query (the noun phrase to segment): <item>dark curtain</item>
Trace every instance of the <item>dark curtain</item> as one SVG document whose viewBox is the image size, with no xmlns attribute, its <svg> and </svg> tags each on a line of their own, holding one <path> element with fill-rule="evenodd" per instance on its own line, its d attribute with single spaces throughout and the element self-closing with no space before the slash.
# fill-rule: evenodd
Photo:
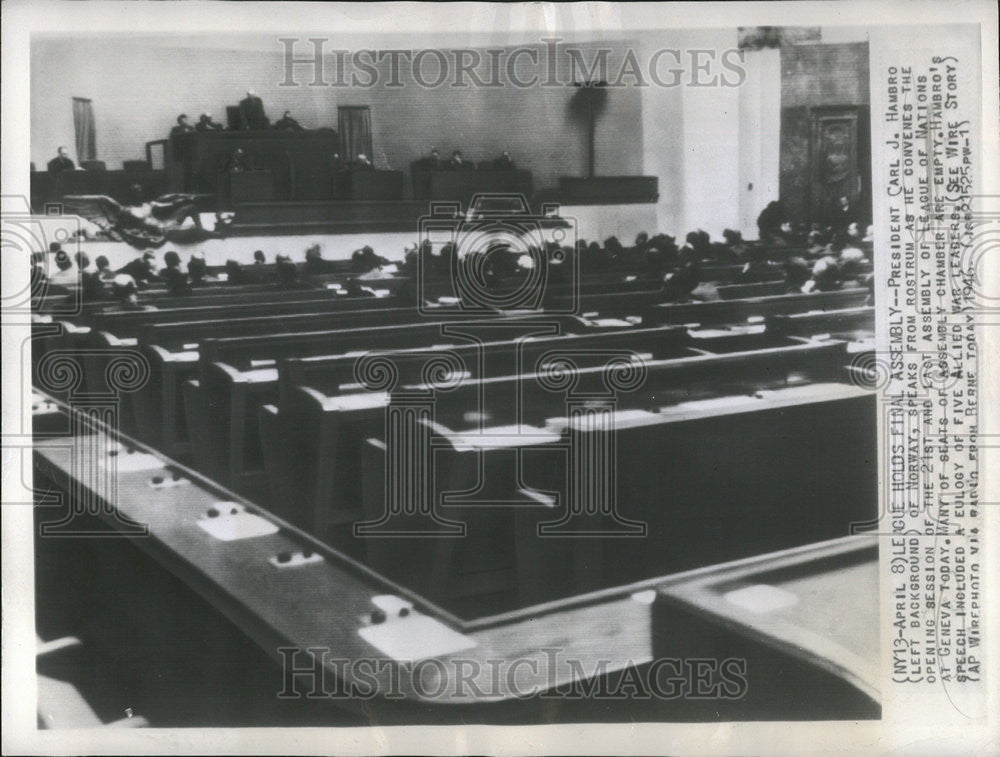
<svg viewBox="0 0 1000 757">
<path fill-rule="evenodd" d="M 372 161 L 372 142 L 370 109 L 366 106 L 338 107 L 338 128 L 340 139 L 340 153 L 343 160 L 354 161 L 359 154 L 363 153 Z"/>
<path fill-rule="evenodd" d="M 91 100 L 82 98 L 73 98 L 73 111 L 77 156 L 78 162 L 97 160 L 96 147 L 96 136 L 93 106 Z"/>
</svg>

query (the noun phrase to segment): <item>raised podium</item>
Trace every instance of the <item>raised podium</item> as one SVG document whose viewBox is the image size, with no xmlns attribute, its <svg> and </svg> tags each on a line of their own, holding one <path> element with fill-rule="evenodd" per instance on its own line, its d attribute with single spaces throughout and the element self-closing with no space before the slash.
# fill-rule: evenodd
<svg viewBox="0 0 1000 757">
<path fill-rule="evenodd" d="M 659 196 L 657 176 L 597 176 L 588 178 L 566 177 L 559 177 L 559 199 L 568 204 L 603 204 L 652 203 L 657 201 Z"/>
<path fill-rule="evenodd" d="M 247 202 L 257 202 L 275 200 L 274 172 L 269 170 L 257 170 L 259 171 L 222 172 L 218 178 L 218 195 L 221 203 L 233 206 Z"/>
<path fill-rule="evenodd" d="M 186 190 L 198 193 L 214 193 L 222 196 L 224 187 L 220 186 L 231 158 L 237 149 L 242 149 L 249 174 L 256 172 L 271 172 L 274 200 L 328 200 L 333 198 L 333 156 L 339 149 L 337 134 L 332 130 L 319 129 L 298 132 L 282 131 L 229 131 L 197 132 L 171 137 L 168 141 L 167 169 L 170 175 L 172 188 L 176 191 Z M 254 184 L 256 180 L 248 179 L 247 183 Z"/>
<path fill-rule="evenodd" d="M 368 169 L 354 169 L 347 172 L 346 179 L 347 196 L 342 199 L 348 199 L 356 201 L 401 201 L 403 197 L 403 173 L 399 171 Z"/>
</svg>

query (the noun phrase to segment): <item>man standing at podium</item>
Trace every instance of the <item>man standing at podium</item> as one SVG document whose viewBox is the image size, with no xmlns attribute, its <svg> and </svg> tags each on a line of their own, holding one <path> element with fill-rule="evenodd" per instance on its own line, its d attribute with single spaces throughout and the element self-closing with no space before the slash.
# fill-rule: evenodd
<svg viewBox="0 0 1000 757">
<path fill-rule="evenodd" d="M 260 130 L 267 129 L 269 125 L 269 121 L 264 111 L 261 98 L 257 96 L 254 90 L 251 89 L 247 91 L 247 96 L 239 104 L 240 126 L 241 130 Z"/>
</svg>

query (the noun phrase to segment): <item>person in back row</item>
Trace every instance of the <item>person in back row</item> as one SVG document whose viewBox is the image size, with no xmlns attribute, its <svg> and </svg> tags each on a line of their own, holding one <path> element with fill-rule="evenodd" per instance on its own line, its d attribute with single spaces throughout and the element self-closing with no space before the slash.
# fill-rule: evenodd
<svg viewBox="0 0 1000 757">
<path fill-rule="evenodd" d="M 187 276 L 181 269 L 181 260 L 179 254 L 174 251 L 169 251 L 164 254 L 164 260 L 165 266 L 160 272 L 160 278 L 165 282 L 168 294 L 171 296 L 183 296 L 190 294 L 191 288 Z"/>
<path fill-rule="evenodd" d="M 282 289 L 286 289 L 303 288 L 298 279 L 298 269 L 288 255 L 280 254 L 275 257 L 278 287 Z"/>
<path fill-rule="evenodd" d="M 135 258 L 118 270 L 118 273 L 128 274 L 137 288 L 142 289 L 146 288 L 150 282 L 159 280 L 156 270 L 156 259 L 154 253 L 147 251 L 139 258 Z"/>
<path fill-rule="evenodd" d="M 78 271 L 74 270 L 72 262 L 68 253 L 63 249 L 59 243 L 52 243 L 50 246 L 50 253 L 54 253 L 55 257 L 55 262 L 58 270 L 49 279 L 49 283 L 54 286 L 63 287 L 75 287 L 79 285 L 80 281 Z"/>
<path fill-rule="evenodd" d="M 75 254 L 76 264 L 79 272 L 82 297 L 84 301 L 103 300 L 106 296 L 105 284 L 98 270 L 92 267 L 88 256 L 82 251 Z"/>
<path fill-rule="evenodd" d="M 118 273 L 112 281 L 111 285 L 113 298 L 117 301 L 119 308 L 123 310 L 146 310 L 155 309 L 155 306 L 144 306 L 139 304 L 137 296 L 137 283 L 130 275 L 123 273 Z"/>
<path fill-rule="evenodd" d="M 113 279 L 115 274 L 110 268 L 110 264 L 108 259 L 105 255 L 100 255 L 95 260 L 96 270 L 102 280 L 109 281 Z"/>
<path fill-rule="evenodd" d="M 215 280 L 214 277 L 210 277 L 208 274 L 207 264 L 203 253 L 196 252 L 192 254 L 188 264 L 188 274 L 190 278 L 192 286 L 196 286 L 205 284 Z"/>
<path fill-rule="evenodd" d="M 228 259 L 225 264 L 226 279 L 229 284 L 240 285 L 252 283 L 259 283 L 259 279 L 255 272 L 249 272 L 237 261 L 232 259 Z"/>
<path fill-rule="evenodd" d="M 786 240 L 786 233 L 783 225 L 788 221 L 781 201 L 771 201 L 759 215 L 757 221 L 759 242 L 766 244 L 783 244 Z"/>
<path fill-rule="evenodd" d="M 315 244 L 306 249 L 305 255 L 305 272 L 308 274 L 319 274 L 324 273 L 327 269 L 327 264 L 322 255 L 320 245 Z"/>
<path fill-rule="evenodd" d="M 388 260 L 376 254 L 371 246 L 366 245 L 363 248 L 356 250 L 352 253 L 351 264 L 352 270 L 362 274 L 382 267 L 389 264 Z"/>
</svg>

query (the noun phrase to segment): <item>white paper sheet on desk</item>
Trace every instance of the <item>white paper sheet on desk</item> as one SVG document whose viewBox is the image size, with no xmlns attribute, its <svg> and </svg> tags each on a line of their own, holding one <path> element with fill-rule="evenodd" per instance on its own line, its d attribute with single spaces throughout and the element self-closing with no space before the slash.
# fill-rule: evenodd
<svg viewBox="0 0 1000 757">
<path fill-rule="evenodd" d="M 439 621 L 426 615 L 412 614 L 405 617 L 392 619 L 384 623 L 361 628 L 358 633 L 367 642 L 384 654 L 399 662 L 413 662 L 428 658 L 462 651 L 476 646 L 475 641 L 449 628 Z"/>
</svg>

